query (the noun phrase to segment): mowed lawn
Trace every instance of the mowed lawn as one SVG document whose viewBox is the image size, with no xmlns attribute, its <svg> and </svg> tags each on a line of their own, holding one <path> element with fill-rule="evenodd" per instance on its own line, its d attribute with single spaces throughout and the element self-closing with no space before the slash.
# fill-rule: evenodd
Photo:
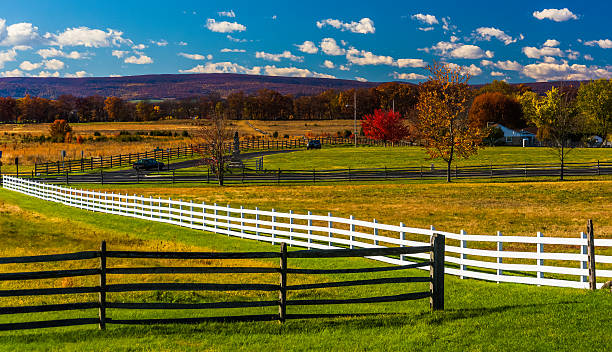
<svg viewBox="0 0 612 352">
<path fill-rule="evenodd" d="M 610 293 L 581 290 L 492 283 L 446 277 L 446 311 L 429 313 L 427 300 L 388 304 L 326 307 L 322 309 L 289 307 L 289 312 L 383 313 L 371 316 L 289 321 L 282 325 L 276 322 L 256 323 L 214 323 L 189 326 L 109 326 L 107 331 L 100 331 L 94 326 L 0 333 L 0 350 L 12 351 L 29 350 L 119 351 L 179 350 L 208 351 L 247 350 L 348 350 L 352 351 L 427 350 L 435 351 L 496 350 L 607 350 L 611 348 L 610 332 L 612 301 Z M 140 220 L 83 211 L 0 190 L 0 234 L 3 238 L 0 256 L 54 253 L 96 249 L 102 239 L 107 239 L 109 249 L 249 251 L 279 250 L 275 246 Z M 527 193 L 524 198 L 533 197 L 536 204 L 543 202 L 544 197 L 554 207 L 560 208 L 567 204 L 575 210 L 591 201 L 576 188 L 557 193 L 551 186 Z M 408 284 L 306 293 L 308 297 L 338 297 L 401 293 L 419 289 Z M 290 261 L 290 267 L 314 268 L 378 266 L 382 264 L 362 259 L 328 261 Z M 141 297 L 125 297 L 145 301 L 171 301 L 261 298 L 253 297 L 192 295 L 188 293 L 166 296 L 152 293 Z M 255 201 L 255 195 L 237 187 L 229 189 L 209 188 L 208 194 L 198 193 L 194 196 L 216 196 L 219 201 L 240 191 L 244 197 L 234 199 L 244 205 Z M 278 206 L 290 201 L 296 204 L 305 193 L 275 193 L 269 186 L 265 195 L 260 194 L 266 204 Z M 108 315 L 132 318 L 159 317 L 163 314 L 193 316 L 199 314 L 193 311 L 168 313 L 152 312 L 141 313 L 111 310 Z M 593 183 L 590 188 L 602 192 L 595 202 L 610 200 L 610 184 Z M 39 319 L 65 317 L 58 313 L 32 314 L 30 318 Z M 23 300 L 1 298 L 1 305 L 25 305 Z M 303 282 L 315 278 L 290 276 L 288 283 Z M 317 279 L 325 281 L 346 279 L 338 274 Z M 71 314 L 96 317 L 96 309 Z M 326 207 L 325 193 L 319 193 L 319 209 Z M 0 322 L 17 321 L 24 318 L 1 316 Z M 28 282 L 2 284 L 3 289 L 16 285 L 28 285 Z M 597 213 L 593 206 L 584 210 L 589 216 Z M 361 205 L 375 203 L 369 198 L 361 198 Z M 412 270 L 407 275 L 423 275 L 427 272 Z M 489 205 L 497 202 L 492 195 L 485 198 Z M 253 282 L 259 279 L 250 274 L 244 281 Z M 277 265 L 267 261 L 251 263 L 259 265 Z M 339 195 L 344 197 L 356 190 L 352 188 Z M 317 200 L 303 200 L 307 208 Z M 574 183 L 554 184 L 560 189 Z M 167 191 L 178 194 L 180 188 Z M 450 203 L 456 198 L 452 195 L 447 198 Z M 18 267 L 11 267 L 9 271 L 19 271 Z"/>
<path fill-rule="evenodd" d="M 390 167 L 427 167 L 434 163 L 438 168 L 447 166 L 441 159 L 430 160 L 422 147 L 331 147 L 323 146 L 322 150 L 308 150 L 270 155 L 264 158 L 264 169 L 320 169 L 367 168 Z M 490 147 L 479 150 L 478 154 L 468 159 L 457 160 L 453 165 L 479 165 L 521 163 L 560 163 L 555 150 L 550 148 Z M 583 162 L 612 161 L 612 149 L 606 148 L 576 148 L 568 154 L 566 162 Z"/>
</svg>

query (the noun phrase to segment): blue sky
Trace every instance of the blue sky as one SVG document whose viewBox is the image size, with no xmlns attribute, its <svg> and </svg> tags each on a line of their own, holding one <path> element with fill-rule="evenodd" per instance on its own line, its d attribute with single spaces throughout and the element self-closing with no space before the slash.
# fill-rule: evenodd
<svg viewBox="0 0 612 352">
<path fill-rule="evenodd" d="M 240 1 L 89 1 L 58 0 L 54 1 L 5 2 L 0 13 L 0 76 L 46 76 L 67 77 L 224 72 L 311 77 L 330 77 L 376 81 L 408 81 L 417 83 L 428 75 L 423 66 L 435 60 L 459 65 L 472 75 L 471 83 L 484 83 L 498 78 L 513 82 L 527 82 L 572 79 L 612 78 L 612 31 L 609 18 L 612 13 L 612 1 L 471 1 L 467 2 L 441 1 L 424 2 L 406 1 L 357 2 L 353 1 L 268 2 Z"/>
</svg>

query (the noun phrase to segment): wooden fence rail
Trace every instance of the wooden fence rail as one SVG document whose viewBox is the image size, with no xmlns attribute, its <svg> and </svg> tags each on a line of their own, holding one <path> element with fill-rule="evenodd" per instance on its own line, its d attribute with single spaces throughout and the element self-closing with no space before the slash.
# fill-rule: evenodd
<svg viewBox="0 0 612 352">
<path fill-rule="evenodd" d="M 186 158 L 197 156 L 200 150 L 205 146 L 201 144 L 191 144 L 189 145 L 143 152 L 83 158 L 79 159 L 70 159 L 51 162 L 35 163 L 33 173 L 37 175 L 63 174 L 91 170 L 130 166 L 135 162 L 141 159 L 155 159 L 168 162 L 175 159 Z M 306 138 L 298 139 L 266 140 L 259 139 L 253 140 L 240 140 L 240 150 L 279 150 L 303 148 L 307 146 L 310 139 Z M 407 142 L 400 142 L 388 143 L 373 140 L 363 137 L 358 137 L 358 145 L 379 146 L 404 146 L 411 144 Z M 316 139 L 327 145 L 336 145 L 349 144 L 353 143 L 353 139 L 349 138 L 335 137 L 322 137 Z M 228 142 L 225 147 L 230 155 L 233 147 L 233 142 Z"/>
<path fill-rule="evenodd" d="M 8 290 L 0 290 L 0 297 L 16 297 L 40 295 L 99 293 L 98 302 L 85 302 L 23 306 L 0 307 L 0 315 L 98 309 L 98 318 L 61 319 L 0 324 L 0 331 L 92 324 L 98 324 L 100 329 L 105 329 L 107 324 L 135 324 L 196 323 L 213 320 L 236 321 L 258 321 L 277 320 L 283 323 L 286 319 L 319 317 L 317 314 L 286 314 L 287 306 L 302 306 L 392 302 L 430 298 L 430 309 L 435 310 L 444 310 L 444 236 L 435 234 L 429 246 L 389 248 L 313 250 L 288 251 L 285 243 L 281 244 L 280 252 L 238 252 L 232 253 L 107 251 L 105 242 L 101 243 L 100 251 L 29 257 L 0 258 L 0 263 L 39 263 L 100 258 L 99 268 L 9 273 L 0 273 L 0 281 L 15 280 L 29 280 L 83 276 L 99 276 L 99 285 L 94 287 L 48 288 Z M 107 300 L 113 293 L 153 291 L 279 291 L 279 300 L 192 303 L 122 302 Z M 233 274 L 256 273 L 276 273 L 280 275 L 280 284 L 208 283 L 140 283 L 120 284 L 112 283 L 112 275 L 139 275 L 156 273 L 184 274 L 189 273 L 229 273 Z M 329 269 L 292 269 L 288 267 L 288 259 L 299 258 L 323 259 L 348 257 L 411 255 L 409 254 L 428 254 L 431 260 L 403 267 L 396 266 L 350 269 Z M 429 290 L 395 295 L 341 299 L 305 299 L 287 300 L 287 292 L 324 288 L 409 283 L 430 283 Z M 214 259 L 218 260 L 243 259 L 280 258 L 279 268 L 267 267 L 142 267 L 138 268 L 108 267 L 108 258 L 193 260 L 197 259 Z M 278 306 L 278 314 L 270 314 L 188 318 L 154 319 L 114 319 L 108 316 L 113 309 L 148 310 L 193 310 L 266 307 Z M 287 274 L 302 274 L 319 275 L 323 274 L 383 272 L 428 267 L 431 275 L 424 277 L 395 277 L 293 285 L 288 285 Z"/>
<path fill-rule="evenodd" d="M 340 182 L 398 180 L 446 179 L 446 170 L 442 168 L 421 167 L 336 169 L 330 170 L 263 170 L 259 171 L 242 169 L 234 170 L 224 174 L 224 184 L 269 183 Z M 40 180 L 48 183 L 81 184 L 117 184 L 200 183 L 214 183 L 218 182 L 216 175 L 208 170 L 194 171 L 171 170 L 156 172 L 99 172 L 95 173 L 36 176 L 33 171 L 31 175 L 22 175 L 34 180 Z M 475 165 L 456 167 L 452 171 L 451 177 L 458 179 L 483 179 L 506 178 L 541 177 L 551 177 L 559 176 L 561 172 L 561 165 L 552 163 L 523 163 L 525 164 Z M 612 161 L 596 161 L 598 162 L 566 163 L 563 168 L 564 176 L 591 176 L 612 175 Z"/>
<path fill-rule="evenodd" d="M 270 211 L 188 201 L 84 190 L 7 176 L 3 176 L 3 188 L 46 200 L 86 210 L 159 222 L 235 237 L 268 242 L 273 244 L 286 243 L 291 246 L 319 249 L 358 248 L 384 248 L 398 246 L 427 246 L 433 233 L 441 233 L 451 242 L 446 249 L 446 273 L 463 278 L 471 278 L 491 281 L 578 288 L 599 288 L 604 282 L 595 282 L 596 278 L 612 278 L 612 238 L 595 238 L 593 225 L 578 237 L 548 237 L 541 233 L 531 236 L 507 236 L 498 231 L 496 235 L 470 235 L 463 231 L 456 233 L 439 231 L 434 228 L 424 229 L 382 223 L 335 216 L 286 212 Z M 403 255 L 398 258 L 373 255 L 368 258 L 401 266 L 414 264 Z M 414 254 L 415 259 L 426 260 L 430 258 L 423 254 Z M 517 251 L 511 246 L 520 246 L 521 250 Z"/>
</svg>

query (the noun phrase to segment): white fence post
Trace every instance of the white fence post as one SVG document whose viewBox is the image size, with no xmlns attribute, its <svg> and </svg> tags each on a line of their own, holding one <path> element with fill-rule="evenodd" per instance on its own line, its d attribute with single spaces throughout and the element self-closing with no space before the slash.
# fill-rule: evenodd
<svg viewBox="0 0 612 352">
<path fill-rule="evenodd" d="M 190 225 L 193 225 L 193 200 L 190 200 Z"/>
<path fill-rule="evenodd" d="M 209 227 L 208 226 L 205 222 L 207 218 L 206 216 L 207 212 L 206 207 L 206 203 L 204 202 L 202 202 L 202 224 L 203 228 Z"/>
<path fill-rule="evenodd" d="M 464 263 L 464 260 L 468 259 L 467 258 L 467 254 L 463 253 L 462 252 L 460 256 L 461 258 L 461 262 L 460 269 L 461 273 L 460 278 L 464 280 L 464 276 L 463 273 L 466 271 L 467 267 Z M 461 248 L 463 249 L 467 248 L 467 241 L 463 239 L 461 239 Z M 462 238 L 467 234 L 465 230 L 460 230 L 460 234 Z"/>
<path fill-rule="evenodd" d="M 271 244 L 274 245 L 275 245 L 275 243 L 274 239 L 276 238 L 276 234 L 273 232 L 276 230 L 276 226 L 274 224 L 272 227 L 272 231 L 271 236 L 273 240 L 272 240 Z M 276 216 L 274 215 L 273 214 L 271 218 L 272 222 L 272 223 L 276 223 Z M 275 213 L 275 209 L 273 207 L 271 210 L 272 213 Z"/>
<path fill-rule="evenodd" d="M 149 205 L 150 217 L 153 218 L 153 199 L 151 195 L 149 198 Z"/>
<path fill-rule="evenodd" d="M 289 216 L 289 221 L 290 225 L 292 225 L 294 224 L 294 220 L 291 214 L 293 214 L 293 211 L 291 210 L 289 210 L 290 218 Z M 293 227 L 290 227 L 289 233 L 293 232 Z M 289 239 L 292 240 L 293 238 L 294 237 L 290 234 Z M 291 247 L 292 245 L 290 242 L 289 246 Z"/>
<path fill-rule="evenodd" d="M 544 274 L 539 267 L 544 266 L 544 260 L 542 259 L 538 259 L 537 262 L 538 269 L 537 276 L 540 280 L 544 278 Z M 545 252 L 544 251 L 544 246 L 542 243 L 538 243 L 537 246 L 537 251 L 538 255 L 540 255 Z M 543 236 L 542 232 L 537 232 L 537 236 L 538 238 L 542 238 Z M 537 286 L 540 286 L 539 282 Z"/>
<path fill-rule="evenodd" d="M 328 222 L 328 227 L 330 230 L 328 233 L 328 237 L 330 238 L 329 245 L 331 247 L 333 242 L 332 242 L 331 238 L 333 238 L 333 234 L 331 230 L 333 228 L 333 223 L 330 219 Z M 328 217 L 332 218 L 332 213 L 330 212 L 328 212 Z"/>
<path fill-rule="evenodd" d="M 308 230 L 307 232 L 309 236 L 307 240 L 308 244 L 312 243 L 312 240 L 310 236 L 312 236 L 313 232 L 312 229 L 313 223 L 311 218 L 309 217 L 312 216 L 312 212 L 310 211 L 308 211 L 308 216 L 309 216 L 307 224 L 308 224 Z M 308 249 L 311 249 L 311 246 L 308 246 Z"/>
<path fill-rule="evenodd" d="M 227 224 L 228 236 L 230 236 L 229 232 L 231 231 L 231 214 L 230 210 L 231 210 L 230 204 L 227 204 L 226 209 L 227 207 L 227 210 L 226 215 L 228 219 L 227 220 Z"/>
<path fill-rule="evenodd" d="M 376 226 L 377 222 L 378 223 L 376 219 L 373 219 L 374 226 L 375 226 L 373 230 L 374 230 L 373 232 L 374 236 L 378 236 L 379 232 L 377 227 Z M 374 245 L 378 245 L 379 243 L 380 242 L 376 239 L 374 239 Z"/>
<path fill-rule="evenodd" d="M 402 231 L 400 233 L 400 239 L 401 241 L 405 241 L 405 233 L 406 232 Z M 400 260 L 403 261 L 405 260 L 405 255 L 401 254 L 403 255 L 400 255 Z M 400 222 L 400 227 L 405 227 L 404 223 L 402 222 Z M 405 244 L 400 244 L 400 247 L 405 247 Z"/>
<path fill-rule="evenodd" d="M 354 220 L 354 216 L 352 215 L 350 215 L 350 221 L 351 219 L 350 225 L 350 229 L 351 235 L 349 236 L 350 242 L 350 247 L 348 248 L 352 249 L 354 248 L 353 241 L 354 241 L 354 237 L 353 233 L 355 232 L 355 226 L 353 222 Z"/>
<path fill-rule="evenodd" d="M 182 209 L 182 204 L 183 200 L 181 199 L 179 199 L 179 223 L 180 223 L 184 222 L 182 220 L 183 213 L 182 211 L 183 207 Z"/>
<path fill-rule="evenodd" d="M 257 207 L 255 208 L 256 214 L 255 214 L 256 226 L 254 226 L 258 229 L 260 227 L 258 222 L 259 220 L 259 208 Z M 259 230 L 256 230 L 256 235 L 259 236 L 260 234 Z M 257 240 L 259 240 L 258 238 Z"/>
<path fill-rule="evenodd" d="M 585 232 L 581 232 L 581 237 L 584 241 L 585 244 L 581 246 L 581 254 L 586 255 L 588 255 L 588 247 L 587 242 L 588 244 L 588 238 L 586 233 Z M 581 268 L 585 270 L 588 270 L 588 264 L 587 260 L 583 260 L 582 262 L 581 260 Z M 588 281 L 588 275 L 583 275 L 581 281 L 585 283 L 589 282 Z"/>
<path fill-rule="evenodd" d="M 499 241 L 497 243 L 497 252 L 498 250 L 497 258 L 497 262 L 500 266 L 503 262 L 503 257 L 502 257 L 500 252 L 503 252 L 503 242 Z M 500 283 L 500 279 L 503 274 L 503 272 L 499 267 L 497 270 L 497 274 L 498 278 L 497 279 L 497 283 Z M 501 231 L 497 231 L 497 236 L 503 236 L 502 232 Z"/>
<path fill-rule="evenodd" d="M 215 207 L 213 213 L 214 217 L 213 219 L 215 223 L 215 224 L 214 228 L 217 229 L 219 228 L 218 224 L 218 220 L 217 216 L 218 216 L 217 204 L 216 202 L 212 204 Z"/>
<path fill-rule="evenodd" d="M 169 197 L 168 200 L 168 220 L 172 221 L 173 220 L 173 215 L 174 215 L 172 211 L 173 210 L 172 203 L 171 205 L 172 198 Z M 161 208 L 161 204 L 160 202 L 160 206 Z"/>
<path fill-rule="evenodd" d="M 242 206 L 240 206 L 240 213 L 241 223 L 240 221 L 241 229 L 241 234 L 242 234 L 241 238 L 244 238 L 243 234 L 245 233 L 244 226 L 244 207 Z"/>
<path fill-rule="evenodd" d="M 162 206 L 161 197 L 158 197 L 158 216 L 161 221 L 162 218 Z"/>
</svg>

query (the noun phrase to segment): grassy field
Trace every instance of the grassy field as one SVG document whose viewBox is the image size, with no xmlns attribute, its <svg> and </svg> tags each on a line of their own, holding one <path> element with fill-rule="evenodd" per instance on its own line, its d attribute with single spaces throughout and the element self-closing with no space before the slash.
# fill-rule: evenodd
<svg viewBox="0 0 612 352">
<path fill-rule="evenodd" d="M 391 304 L 327 307 L 322 312 L 353 313 L 379 312 L 374 316 L 290 321 L 282 325 L 275 322 L 263 323 L 213 323 L 188 326 L 109 326 L 108 331 L 99 331 L 93 326 L 0 333 L 0 350 L 146 351 L 151 350 L 349 350 L 353 351 L 386 350 L 567 350 L 606 350 L 612 347 L 608 327 L 612 321 L 608 313 L 612 307 L 609 293 L 569 289 L 491 283 L 446 277 L 446 311 L 431 314 L 426 300 Z M 0 190 L 0 234 L 3 239 L 0 255 L 40 254 L 95 249 L 104 238 L 111 249 L 158 250 L 200 250 L 233 251 L 278 250 L 274 246 L 155 223 L 83 211 Z M 392 294 L 418 289 L 412 286 L 386 285 L 375 288 L 365 287 L 345 292 L 330 291 L 308 293 L 312 297 L 337 297 L 343 294 L 366 296 L 381 293 Z M 550 198 L 551 188 L 544 187 L 528 196 L 551 199 L 559 206 L 568 203 L 576 206 L 588 203 L 577 188 Z M 364 259 L 346 259 L 327 262 L 291 261 L 290 267 L 352 267 L 381 265 Z M 194 298 L 186 295 L 127 297 L 144 301 L 183 301 Z M 160 317 L 158 312 L 139 313 L 111 311 L 110 317 Z M 19 305 L 25 302 L 3 298 L 1 305 Z M 59 312 L 34 316 L 39 319 L 60 317 Z M 604 200 L 609 199 L 610 186 L 602 184 Z M 76 312 L 79 316 L 96 316 L 96 310 Z M 195 298 L 202 301 L 217 299 L 203 293 Z M 15 321 L 23 318 L 2 316 L 0 322 Z M 290 284 L 313 279 L 289 277 Z M 329 275 L 321 280 L 345 279 L 337 275 Z M 174 313 L 186 316 L 197 314 L 191 311 Z M 253 297 L 226 296 L 227 300 Z M 299 309 L 291 307 L 288 313 L 297 313 Z M 248 275 L 246 283 L 257 279 Z M 419 270 L 408 275 L 423 275 Z M 267 261 L 253 264 L 270 265 Z M 312 307 L 300 310 L 312 312 Z M 280 202 L 292 197 L 287 195 Z"/>
<path fill-rule="evenodd" d="M 320 150 L 307 150 L 281 154 L 269 155 L 264 158 L 264 167 L 268 169 L 328 169 L 382 167 L 429 166 L 433 163 L 438 167 L 445 167 L 444 161 L 438 160 L 427 160 L 427 153 L 421 147 L 338 147 L 328 148 L 324 147 Z M 480 150 L 478 154 L 466 160 L 458 160 L 455 165 L 473 165 L 519 163 L 558 163 L 559 161 L 553 149 L 549 148 L 492 147 L 488 147 Z M 600 160 L 612 161 L 612 149 L 598 148 L 575 148 L 567 157 L 566 162 L 590 162 Z"/>
</svg>

